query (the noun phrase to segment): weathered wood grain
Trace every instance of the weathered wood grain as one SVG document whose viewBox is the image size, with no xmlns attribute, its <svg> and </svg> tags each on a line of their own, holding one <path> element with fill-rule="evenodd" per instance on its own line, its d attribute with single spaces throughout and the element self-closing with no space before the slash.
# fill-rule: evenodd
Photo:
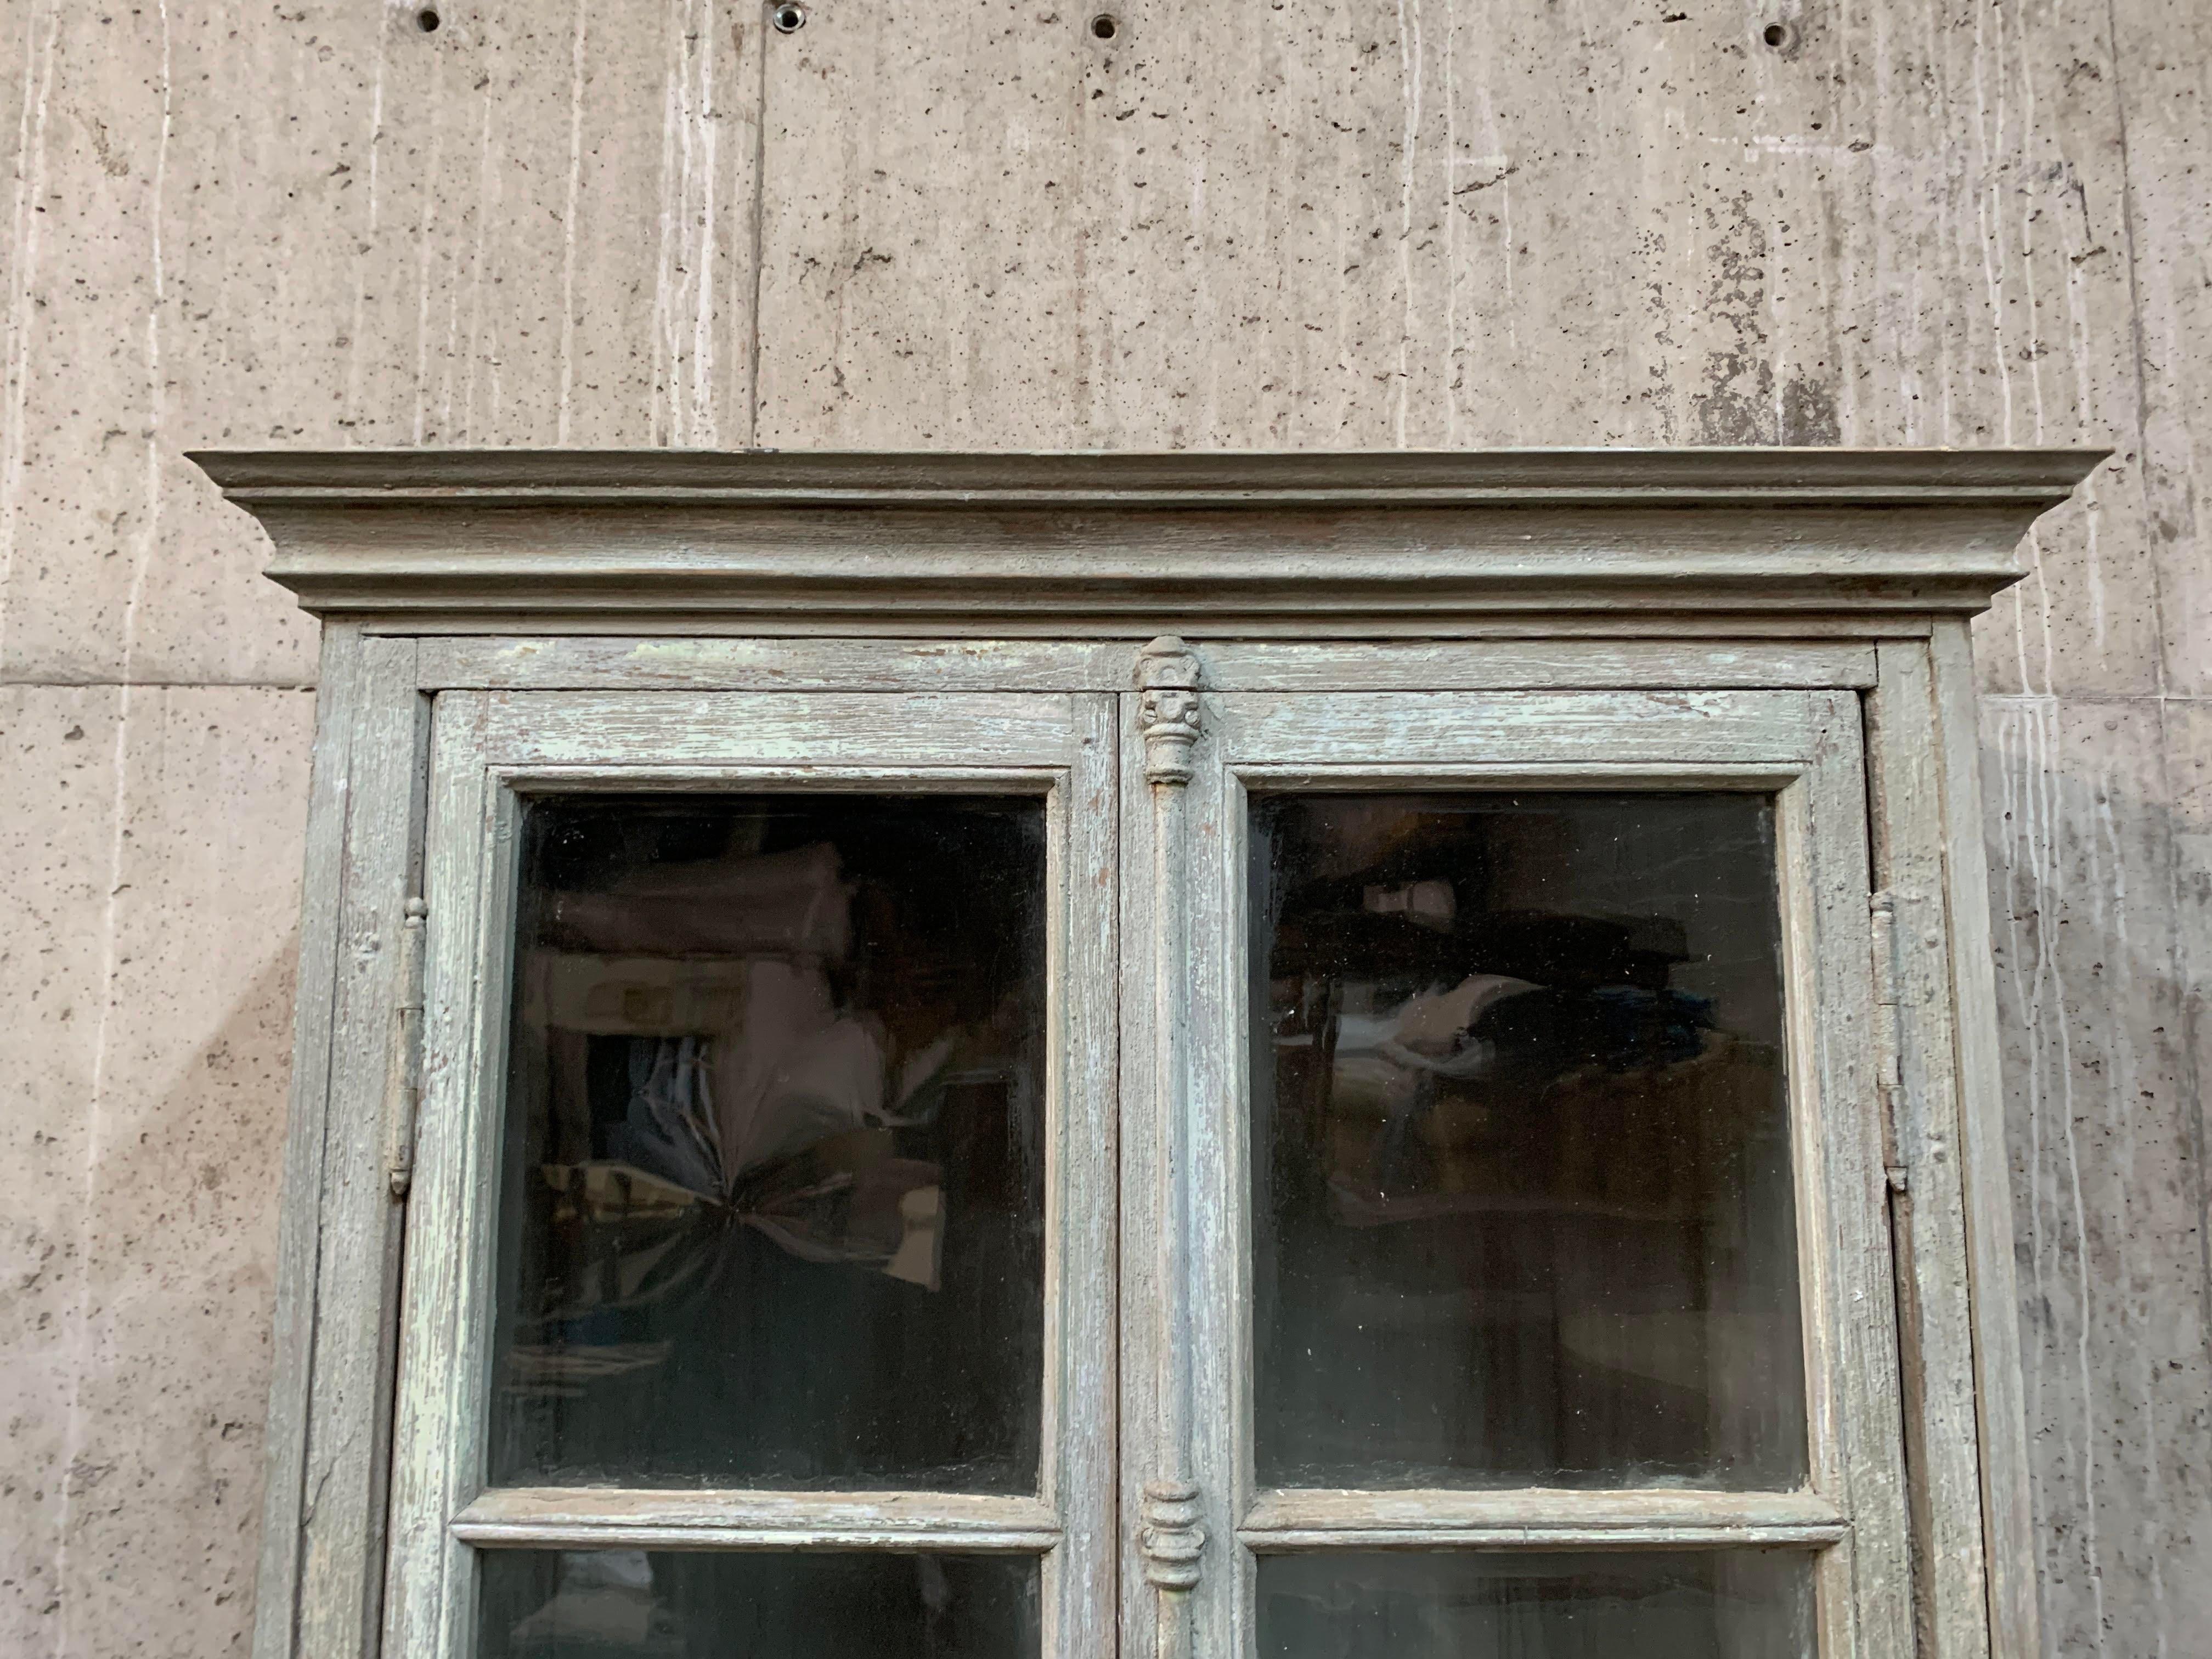
<svg viewBox="0 0 2212 1659">
<path fill-rule="evenodd" d="M 1119 691 L 1126 680 L 1126 664 L 1135 642 L 1086 643 L 1050 640 L 711 639 L 694 636 L 653 638 L 460 636 L 425 639 L 422 648 L 426 686 L 514 690 L 635 690 L 846 691 Z"/>
<path fill-rule="evenodd" d="M 1312 694 L 1230 694 L 1219 707 L 1226 750 L 1240 765 L 1381 772 L 1488 767 L 1552 768 L 1657 765 L 1677 775 L 1686 768 L 1772 767 L 1813 759 L 1824 732 L 1814 699 L 1801 694 L 1759 691 L 1442 694 L 1431 697 L 1357 690 L 1328 695 L 1328 720 L 1316 721 Z"/>
<path fill-rule="evenodd" d="M 454 636 L 425 637 L 417 656 L 425 689 L 849 690 L 1120 690 L 1136 639 L 1095 642 L 1044 640 L 869 640 Z M 1872 686 L 1876 681 L 1875 647 L 1864 643 L 1803 641 L 1703 646 L 1690 641 L 1500 639 L 1474 642 L 1272 643 L 1231 641 L 1206 643 L 1210 683 L 1216 690 L 1313 690 L 1338 689 L 1351 675 L 1369 690 L 1438 690 Z"/>
<path fill-rule="evenodd" d="M 586 1549 L 877 1549 L 1042 1553 L 1061 1544 L 1064 1528 L 1054 1504 L 1036 1498 L 893 1492 L 783 1493 L 510 1487 L 482 1492 L 452 1520 L 453 1537 L 477 1547 Z"/>
<path fill-rule="evenodd" d="M 1887 1157 L 1901 1172 L 1905 1185 L 1893 1182 L 1891 1225 L 1897 1260 L 1903 1392 L 1915 1549 L 1915 1588 L 1923 1654 L 1980 1656 L 1989 1652 L 1989 1585 L 1983 1532 L 1976 1361 L 1962 1178 L 1957 1016 L 1951 995 L 1946 829 L 1932 665 L 1924 646 L 1881 646 L 1881 681 L 1867 700 L 1873 878 L 1888 906 L 1889 927 L 1875 933 L 1876 968 L 1887 1001 L 1888 1056 L 1895 1070 Z"/>
<path fill-rule="evenodd" d="M 1133 944 L 1121 957 L 1121 1218 L 1128 1249 L 1121 1267 L 1121 1638 L 1133 1652 L 1171 1659 L 1243 1649 L 1247 1621 L 1233 1533 L 1242 1484 L 1235 1386 L 1244 1320 L 1230 1286 L 1247 1273 L 1239 1200 L 1241 1127 L 1235 1121 L 1237 1040 L 1214 1012 L 1223 841 L 1233 832 L 1224 805 L 1215 734 L 1204 716 L 1212 700 L 1195 694 L 1204 668 L 1184 656 L 1173 720 L 1146 690 L 1122 696 L 1120 906 L 1121 935 Z M 1131 685 L 1144 684 L 1139 653 L 1130 653 Z M 1164 1540 L 1154 1531 L 1155 1516 L 1174 1521 Z M 1146 653 L 1182 644 L 1164 640 Z"/>
<path fill-rule="evenodd" d="M 1043 1589 L 1049 1614 L 1044 1644 L 1045 1659 L 1079 1659 L 1115 1626 L 1117 1613 L 1119 1407 L 1120 1118 L 1120 934 L 1115 866 L 1119 846 L 1119 712 L 1115 697 L 1089 696 L 1071 699 L 1076 757 L 1048 800 L 1052 821 L 1050 885 L 1056 908 L 1050 968 L 1059 1022 L 1048 1054 L 1049 1130 L 1044 1494 L 1061 1536 L 1043 1563 Z"/>
<path fill-rule="evenodd" d="M 263 1528 L 258 1576 L 261 1606 L 256 1621 L 254 1659 L 291 1659 L 298 1613 L 300 1543 L 303 1530 L 318 1264 L 321 1248 L 323 1170 L 331 1081 L 330 1070 L 341 950 L 340 920 L 345 869 L 344 842 L 362 642 L 356 629 L 340 623 L 327 628 L 323 641 L 302 890 L 301 950 L 283 1196 L 275 1274 L 274 1364 L 266 1429 Z"/>
<path fill-rule="evenodd" d="M 1072 730 L 1072 701 L 1062 695 L 1002 697 L 975 694 L 884 693 L 881 694 L 492 692 L 487 696 L 485 744 L 489 763 L 510 768 L 590 767 L 671 768 L 693 763 L 838 769 L 957 766 L 1030 768 L 1070 760 L 1079 744 Z"/>
<path fill-rule="evenodd" d="M 1227 641 L 1206 647 L 1210 684 L 1221 690 L 1337 691 L 1350 684 L 1376 691 L 1590 689 L 1827 688 L 1871 685 L 1875 677 L 1871 646 L 1863 643 L 1807 641 L 1711 645 L 1680 641 L 1491 640 L 1478 644 L 1368 642 L 1333 646 L 1315 641 L 1288 643 Z"/>
<path fill-rule="evenodd" d="M 419 876 L 428 723 L 427 701 L 417 692 L 412 641 L 362 640 L 355 694 L 344 705 L 351 724 L 344 780 L 327 1091 L 322 1121 L 310 1383 L 300 1516 L 295 1652 L 352 1652 L 374 1643 L 380 1625 L 393 1372 L 397 1346 L 400 1218 L 385 1182 L 383 1113 L 404 905 Z"/>
<path fill-rule="evenodd" d="M 489 1195 L 496 1190 L 494 1095 L 504 1073 L 495 1048 L 504 1037 L 505 998 L 482 994 L 484 984 L 502 988 L 514 878 L 511 804 L 502 800 L 481 761 L 487 697 L 482 693 L 444 693 L 436 701 L 429 763 L 422 895 L 428 906 L 422 1073 L 415 1173 L 407 1212 L 410 1243 L 400 1312 L 404 1354 L 394 1410 L 389 1560 L 380 1654 L 450 1655 L 473 1625 L 474 1572 L 465 1547 L 447 1537 L 447 1523 L 481 1485 L 482 1410 L 470 1380 L 489 1375 L 482 1316 L 489 1294 L 482 1242 L 489 1236 Z"/>
<path fill-rule="evenodd" d="M 1825 1547 L 1843 1541 L 1850 1531 L 1846 1512 L 1829 1499 L 1808 1492 L 1754 1493 L 1682 1490 L 1617 1491 L 1525 1489 L 1511 1491 L 1417 1490 L 1359 1492 L 1314 1489 L 1266 1492 L 1255 1496 L 1237 1532 L 1245 1547 L 1258 1552 L 1345 1548 L 1515 1547 L 1558 1549 L 1598 1547 L 1647 1548 L 1724 1546 L 1746 1542 Z"/>
<path fill-rule="evenodd" d="M 1829 1650 L 1909 1658 L 1914 1650 L 1909 1523 L 1903 1454 L 1897 1318 L 1876 1066 L 1864 758 L 1857 700 L 1836 693 L 1803 694 L 1819 724 L 1814 758 L 1801 782 L 1780 793 L 1778 817 L 1793 1158 L 1798 1175 L 1796 1224 L 1802 1260 L 1814 1488 L 1847 1498 L 1853 1525 L 1850 1546 L 1821 1558 L 1818 1617 Z"/>
<path fill-rule="evenodd" d="M 1137 632 L 1160 616 L 1220 633 L 1449 634 L 1506 620 L 1644 617 L 1643 632 L 1727 614 L 1744 630 L 1801 638 L 1869 612 L 1971 614 L 2016 574 L 2011 550 L 2038 513 L 2060 502 L 2098 456 L 2091 451 L 1990 451 L 1968 459 L 1928 452 L 1657 450 L 1627 458 L 1560 450 L 1399 457 L 1031 455 L 970 462 L 963 489 L 916 482 L 915 457 L 742 455 L 580 461 L 557 453 L 325 458 L 330 481 L 306 483 L 314 462 L 252 452 L 195 456 L 277 539 L 270 573 L 319 611 L 414 617 L 416 629 L 503 630 L 533 615 L 543 628 L 690 632 L 706 617 L 746 621 L 758 631 L 1090 635 Z"/>
</svg>

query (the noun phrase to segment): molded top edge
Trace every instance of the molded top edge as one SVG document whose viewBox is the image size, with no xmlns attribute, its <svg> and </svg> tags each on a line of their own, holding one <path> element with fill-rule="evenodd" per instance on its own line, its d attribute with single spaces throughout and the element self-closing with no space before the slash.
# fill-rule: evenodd
<svg viewBox="0 0 2212 1659">
<path fill-rule="evenodd" d="M 198 451 L 189 457 L 237 501 L 353 506 L 453 501 L 477 506 L 603 500 L 636 503 L 702 501 L 904 507 L 990 503 L 1146 507 L 1347 504 L 1617 501 L 1623 505 L 1741 501 L 1901 506 L 1969 502 L 2056 505 L 2111 452 L 2088 447 L 1994 448 L 1740 447 L 1529 448 L 1467 451 L 912 452 L 456 449 Z"/>
</svg>

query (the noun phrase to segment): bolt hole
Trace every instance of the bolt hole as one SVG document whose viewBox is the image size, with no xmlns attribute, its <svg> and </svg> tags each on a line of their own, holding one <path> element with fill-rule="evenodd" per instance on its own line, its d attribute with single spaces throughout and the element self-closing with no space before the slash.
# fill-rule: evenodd
<svg viewBox="0 0 2212 1659">
<path fill-rule="evenodd" d="M 775 6 L 771 14 L 772 26 L 780 33 L 789 34 L 796 32 L 805 25 L 807 16 L 805 7 L 794 3 L 787 3 Z"/>
<path fill-rule="evenodd" d="M 1120 26 L 1117 19 L 1109 14 L 1100 14 L 1091 19 L 1089 25 L 1090 33 L 1099 40 L 1111 40 L 1118 35 Z"/>
<path fill-rule="evenodd" d="M 438 12 L 434 9 L 425 7 L 417 12 L 415 21 L 419 30 L 424 33 L 434 33 L 441 26 L 441 20 Z"/>
<path fill-rule="evenodd" d="M 1762 32 L 1762 39 L 1767 46 L 1778 51 L 1785 49 L 1794 44 L 1796 33 L 1789 23 L 1778 21 L 1766 25 Z"/>
</svg>

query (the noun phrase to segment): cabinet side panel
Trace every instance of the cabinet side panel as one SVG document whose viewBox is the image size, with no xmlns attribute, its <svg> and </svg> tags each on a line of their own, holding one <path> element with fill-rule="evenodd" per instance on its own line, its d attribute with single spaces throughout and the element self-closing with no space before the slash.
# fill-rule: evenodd
<svg viewBox="0 0 2212 1659">
<path fill-rule="evenodd" d="M 1944 817 L 1933 684 L 1927 649 L 1916 641 L 1880 647 L 1881 681 L 1868 700 L 1870 812 L 1877 885 L 1890 893 L 1893 916 L 1889 959 L 1875 965 L 1887 976 L 1898 1066 L 1895 1145 L 1890 1155 L 1907 1182 L 1893 1200 L 1915 1545 L 1916 1600 L 1923 1651 L 1931 1659 L 1984 1659 L 1989 1638 L 1965 1208 L 1960 1170 L 1959 1081 L 1944 908 Z"/>
<path fill-rule="evenodd" d="M 363 642 L 353 709 L 345 801 L 319 1202 L 320 1246 L 315 1268 L 312 1375 L 308 1391 L 302 1508 L 298 1518 L 299 1582 L 295 1653 L 322 1659 L 374 1651 L 381 1583 L 400 1211 L 383 1172 L 387 1078 L 398 998 L 403 912 L 418 864 L 428 728 L 427 702 L 416 690 L 413 641 L 375 638 Z"/>
<path fill-rule="evenodd" d="M 335 1000 L 349 765 L 362 643 L 357 628 L 336 623 L 326 628 L 322 643 L 303 879 L 300 968 L 295 1015 L 294 1057 L 277 1250 L 272 1350 L 274 1369 L 265 1437 L 265 1483 L 253 1650 L 254 1659 L 289 1659 L 297 1624 L 300 1554 L 320 1217 L 321 1180 L 330 1078 L 331 1030 Z"/>
</svg>

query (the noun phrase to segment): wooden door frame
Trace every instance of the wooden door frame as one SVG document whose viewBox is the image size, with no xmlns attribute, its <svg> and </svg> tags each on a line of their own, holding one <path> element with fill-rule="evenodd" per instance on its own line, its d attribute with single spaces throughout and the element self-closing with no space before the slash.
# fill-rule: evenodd
<svg viewBox="0 0 2212 1659">
<path fill-rule="evenodd" d="M 459 1659 L 473 1650 L 478 1553 L 497 1548 L 916 1551 L 1012 1553 L 1040 1559 L 1045 1656 L 1090 1659 L 1111 1607 L 1113 1417 L 1094 1403 L 1111 1397 L 1114 1295 L 1114 936 L 1110 921 L 1112 704 L 1097 695 L 661 690 L 649 693 L 445 691 L 434 716 L 424 888 L 429 914 L 423 1083 L 399 1333 L 384 1650 Z M 904 1490 L 830 1492 L 485 1487 L 483 1468 L 492 1291 L 521 811 L 532 797 L 639 792 L 1032 793 L 1046 805 L 1048 1006 L 1042 1468 L 1036 1495 L 995 1497 Z"/>
</svg>

